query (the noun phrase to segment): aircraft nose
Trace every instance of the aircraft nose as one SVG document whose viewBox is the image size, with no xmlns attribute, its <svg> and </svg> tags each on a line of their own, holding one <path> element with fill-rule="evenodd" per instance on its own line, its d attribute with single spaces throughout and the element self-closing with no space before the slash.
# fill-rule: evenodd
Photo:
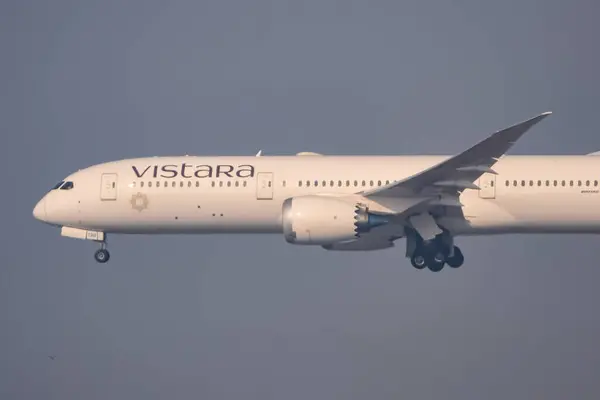
<svg viewBox="0 0 600 400">
<path fill-rule="evenodd" d="M 33 210 L 33 216 L 37 219 L 41 221 L 45 221 L 46 219 L 46 201 L 45 197 L 44 197 L 37 203 Z"/>
</svg>

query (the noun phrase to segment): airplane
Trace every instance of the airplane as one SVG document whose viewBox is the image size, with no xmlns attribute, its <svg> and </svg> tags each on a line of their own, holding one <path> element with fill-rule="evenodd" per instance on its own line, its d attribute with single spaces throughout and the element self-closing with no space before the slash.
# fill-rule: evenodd
<svg viewBox="0 0 600 400">
<path fill-rule="evenodd" d="M 414 268 L 440 272 L 446 265 L 456 269 L 464 263 L 464 255 L 454 240 L 459 236 L 537 233 L 600 233 L 600 158 L 587 155 L 505 155 L 522 134 L 552 113 L 547 112 L 497 132 L 455 156 L 330 156 L 308 151 L 286 156 L 264 156 L 261 151 L 254 156 L 224 156 L 206 157 L 186 156 L 137 158 L 103 163 L 79 170 L 60 181 L 38 202 L 33 211 L 35 219 L 60 228 L 62 236 L 98 242 L 100 247 L 93 256 L 98 263 L 108 262 L 107 236 L 114 234 L 181 234 L 260 233 L 279 234 L 289 244 L 319 246 L 330 251 L 371 251 L 392 248 L 398 239 L 406 239 L 406 255 Z"/>
</svg>

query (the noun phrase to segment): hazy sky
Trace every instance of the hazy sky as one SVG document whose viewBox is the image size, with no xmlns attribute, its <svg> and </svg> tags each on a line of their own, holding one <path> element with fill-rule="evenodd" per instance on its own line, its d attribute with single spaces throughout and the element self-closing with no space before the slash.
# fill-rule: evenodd
<svg viewBox="0 0 600 400">
<path fill-rule="evenodd" d="M 291 154 L 302 150 L 338 154 L 454 154 L 494 131 L 551 109 L 555 113 L 523 137 L 512 154 L 580 154 L 600 150 L 598 16 L 598 1 L 518 0 L 488 1 L 308 1 L 5 0 L 0 3 L 0 160 L 3 172 L 0 283 L 0 398 L 4 399 L 388 399 L 596 399 L 600 392 L 599 238 L 590 236 L 522 236 L 459 238 L 467 262 L 460 270 L 416 271 L 404 257 L 404 241 L 396 248 L 375 253 L 341 253 L 289 245 L 279 236 L 231 236 L 111 237 L 111 263 L 102 266 L 93 261 L 94 244 L 59 237 L 59 231 L 34 220 L 30 212 L 37 201 L 54 183 L 75 170 L 104 161 L 136 156 L 186 154 Z"/>
</svg>

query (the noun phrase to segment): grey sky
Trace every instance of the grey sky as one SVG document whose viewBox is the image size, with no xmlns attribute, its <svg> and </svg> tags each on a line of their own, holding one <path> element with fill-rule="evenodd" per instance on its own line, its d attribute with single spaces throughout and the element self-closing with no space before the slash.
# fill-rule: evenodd
<svg viewBox="0 0 600 400">
<path fill-rule="evenodd" d="M 445 154 L 459 152 L 493 131 L 551 109 L 556 113 L 525 136 L 512 153 L 582 154 L 600 149 L 596 108 L 600 99 L 597 2 L 542 0 L 468 1 L 177 1 L 123 0 L 53 1 L 7 0 L 0 3 L 0 160 L 4 174 L 0 282 L 0 398 L 5 399 L 366 399 L 455 399 L 598 398 L 600 383 L 598 238 L 575 236 L 523 236 L 459 239 L 468 260 L 462 269 L 437 274 L 413 270 L 400 247 L 378 253 L 346 254 L 289 245 L 279 236 L 112 237 L 112 262 L 102 266 L 93 262 L 93 244 L 60 238 L 57 231 L 32 220 L 31 208 L 50 186 L 74 170 L 103 161 L 144 155 L 205 154 L 289 154 L 304 150 L 336 154 Z"/>
</svg>

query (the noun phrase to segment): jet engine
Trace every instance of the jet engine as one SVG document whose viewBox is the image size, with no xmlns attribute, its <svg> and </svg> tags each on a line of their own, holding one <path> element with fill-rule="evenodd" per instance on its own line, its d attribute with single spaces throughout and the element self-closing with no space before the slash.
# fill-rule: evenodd
<svg viewBox="0 0 600 400">
<path fill-rule="evenodd" d="M 368 232 L 373 228 L 389 222 L 385 216 L 369 213 L 368 208 L 356 203 L 352 203 L 335 197 L 316 196 L 312 195 L 289 198 L 283 202 L 282 220 L 284 237 L 288 243 L 306 245 L 324 245 L 357 238 L 362 234 Z"/>
</svg>

